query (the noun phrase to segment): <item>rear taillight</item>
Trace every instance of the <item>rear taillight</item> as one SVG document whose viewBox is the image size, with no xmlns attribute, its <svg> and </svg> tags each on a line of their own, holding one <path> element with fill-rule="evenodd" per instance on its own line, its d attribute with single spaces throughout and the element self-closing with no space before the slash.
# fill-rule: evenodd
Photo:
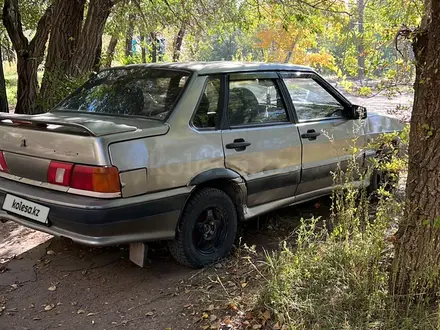
<svg viewBox="0 0 440 330">
<path fill-rule="evenodd" d="M 48 182 L 54 184 L 66 186 L 69 186 L 70 182 L 73 165 L 73 164 L 69 163 L 65 163 L 61 162 L 51 161 L 49 166 L 48 173 Z"/>
<path fill-rule="evenodd" d="M 0 172 L 9 173 L 9 171 L 4 155 L 3 151 L 0 151 Z"/>
<path fill-rule="evenodd" d="M 76 189 L 102 193 L 117 193 L 121 191 L 119 175 L 118 169 L 115 167 L 101 167 L 78 165 L 61 162 L 51 161 L 48 172 L 48 182 L 54 184 L 65 186 Z"/>
<path fill-rule="evenodd" d="M 79 165 L 75 165 L 73 169 L 70 186 L 72 188 L 91 191 L 105 193 L 113 193 L 120 192 L 121 189 L 118 168 L 114 167 L 96 167 Z"/>
</svg>

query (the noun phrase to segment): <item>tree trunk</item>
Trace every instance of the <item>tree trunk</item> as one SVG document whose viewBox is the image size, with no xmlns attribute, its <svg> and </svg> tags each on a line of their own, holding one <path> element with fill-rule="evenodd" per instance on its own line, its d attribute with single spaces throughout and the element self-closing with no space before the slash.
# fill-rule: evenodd
<svg viewBox="0 0 440 330">
<path fill-rule="evenodd" d="M 152 63 L 156 63 L 157 61 L 157 38 L 156 33 L 152 32 L 151 34 L 150 32 L 151 44 L 151 61 Z"/>
<path fill-rule="evenodd" d="M 182 45 L 184 36 L 185 34 L 185 30 L 182 26 L 178 32 L 175 39 L 173 51 L 173 62 L 178 62 L 180 58 Z"/>
<path fill-rule="evenodd" d="M 78 77 L 92 71 L 95 61 L 96 55 L 104 29 L 106 21 L 115 2 L 111 0 L 91 0 L 89 4 L 87 16 L 83 28 L 79 37 L 78 44 L 71 62 L 70 69 L 70 75 L 74 77 Z"/>
<path fill-rule="evenodd" d="M 44 104 L 46 109 L 52 107 L 58 100 L 57 94 L 60 87 L 63 88 L 61 83 L 65 78 L 76 47 L 81 30 L 84 13 L 85 4 L 86 0 L 73 0 L 69 1 L 61 0 L 57 0 L 55 3 L 53 19 L 48 49 L 48 53 L 46 58 L 45 69 L 40 94 L 40 99 Z"/>
<path fill-rule="evenodd" d="M 93 70 L 97 73 L 100 69 L 102 62 L 101 64 L 102 54 L 102 35 L 99 39 L 98 47 L 97 47 L 94 61 Z"/>
<path fill-rule="evenodd" d="M 145 36 L 141 36 L 141 57 L 142 63 L 147 63 L 146 52 L 146 46 L 147 38 Z"/>
<path fill-rule="evenodd" d="M 11 41 L 17 54 L 17 68 L 18 74 L 17 97 L 17 103 L 15 113 L 24 113 L 33 114 L 42 111 L 41 107 L 37 107 L 36 103 L 38 90 L 37 70 L 42 61 L 51 25 L 52 6 L 48 7 L 44 14 L 40 19 L 38 23 L 34 38 L 29 42 L 23 33 L 23 29 L 21 21 L 21 15 L 19 11 L 18 0 L 5 0 L 3 10 L 3 23 L 7 31 Z"/>
<path fill-rule="evenodd" d="M 24 57 L 19 56 L 17 62 L 18 83 L 17 86 L 17 104 L 15 109 L 15 113 L 20 114 L 33 114 L 41 112 L 41 109 L 36 109 L 36 102 L 38 94 L 37 66 L 35 61 L 31 59 Z"/>
<path fill-rule="evenodd" d="M 8 103 L 7 97 L 5 80 L 4 76 L 3 61 L 3 57 L 1 47 L 0 48 L 0 112 L 9 112 Z"/>
<path fill-rule="evenodd" d="M 132 52 L 133 47 L 133 43 L 132 45 L 133 40 L 134 26 L 134 22 L 135 16 L 132 14 L 131 13 L 128 17 L 129 22 L 128 25 L 125 42 L 125 57 L 128 57 L 133 55 L 133 50 Z"/>
<path fill-rule="evenodd" d="M 434 1 L 425 5 L 426 15 L 424 22 L 418 31 L 413 46 L 416 59 L 416 73 L 414 105 L 411 120 L 411 125 L 409 149 L 409 163 L 406 193 L 407 197 L 406 216 L 400 224 L 396 237 L 394 268 L 396 272 L 394 278 L 394 292 L 398 294 L 419 293 L 431 293 L 439 291 L 440 267 L 440 87 L 440 70 L 436 69 L 440 67 L 440 5 L 440 1 Z"/>
<path fill-rule="evenodd" d="M 298 34 L 292 42 L 289 50 L 284 61 L 284 63 L 289 63 L 291 59 L 293 62 L 293 57 L 292 57 L 294 50 L 295 46 L 297 43 L 299 39 L 300 35 Z"/>
<path fill-rule="evenodd" d="M 364 0 L 358 0 L 358 28 L 357 49 L 358 55 L 357 59 L 358 63 L 358 78 L 361 82 L 361 85 L 364 79 L 365 73 L 365 57 L 364 34 L 364 13 L 365 7 Z"/>
<path fill-rule="evenodd" d="M 112 36 L 107 49 L 106 54 L 105 62 L 103 63 L 103 67 L 107 68 L 111 67 L 112 62 L 114 57 L 115 52 L 118 41 L 118 37 L 114 36 Z"/>
</svg>

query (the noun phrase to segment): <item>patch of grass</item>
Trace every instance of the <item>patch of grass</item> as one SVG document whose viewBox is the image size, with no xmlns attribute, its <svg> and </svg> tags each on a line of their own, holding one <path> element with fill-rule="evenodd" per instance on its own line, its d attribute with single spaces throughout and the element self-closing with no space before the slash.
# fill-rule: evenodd
<svg viewBox="0 0 440 330">
<path fill-rule="evenodd" d="M 361 329 L 390 330 L 439 329 L 439 307 L 422 301 L 403 310 L 398 303 L 400 297 L 395 297 L 389 289 L 392 276 L 391 265 L 393 254 L 393 234 L 397 218 L 402 217 L 402 207 L 393 190 L 379 189 L 375 201 L 367 194 L 366 189 L 358 189 L 345 185 L 344 189 L 340 188 L 335 189 L 332 199 L 332 219 L 326 223 L 317 218 L 302 220 L 296 235 L 296 241 L 284 242 L 279 251 L 267 254 L 268 273 L 266 287 L 260 295 L 259 310 L 270 310 L 275 328 L 296 330 L 333 329 L 355 330 Z M 335 175 L 336 187 L 352 181 L 354 176 L 358 174 L 358 168 L 354 160 L 346 172 Z M 386 158 L 390 165 L 379 164 L 382 169 L 400 169 L 401 164 L 395 155 Z"/>
</svg>

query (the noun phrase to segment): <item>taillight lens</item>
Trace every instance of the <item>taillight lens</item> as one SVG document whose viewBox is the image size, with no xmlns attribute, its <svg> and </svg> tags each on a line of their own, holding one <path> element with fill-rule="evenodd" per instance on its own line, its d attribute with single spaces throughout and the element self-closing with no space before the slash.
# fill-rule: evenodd
<svg viewBox="0 0 440 330">
<path fill-rule="evenodd" d="M 66 186 L 69 186 L 72 172 L 73 165 L 74 164 L 61 162 L 51 161 L 49 166 L 48 173 L 48 182 L 54 184 Z"/>
<path fill-rule="evenodd" d="M 75 165 L 73 168 L 70 184 L 70 188 L 106 193 L 113 193 L 120 192 L 120 182 L 118 169 L 115 167 L 96 167 L 79 165 Z"/>
<path fill-rule="evenodd" d="M 115 167 L 98 167 L 81 165 L 77 165 L 70 163 L 51 161 L 48 172 L 48 182 L 54 184 L 71 187 L 76 189 L 104 193 L 113 193 L 120 192 L 120 182 L 118 169 Z"/>
<path fill-rule="evenodd" d="M 9 173 L 9 171 L 4 155 L 3 151 L 0 151 L 0 172 Z"/>
</svg>

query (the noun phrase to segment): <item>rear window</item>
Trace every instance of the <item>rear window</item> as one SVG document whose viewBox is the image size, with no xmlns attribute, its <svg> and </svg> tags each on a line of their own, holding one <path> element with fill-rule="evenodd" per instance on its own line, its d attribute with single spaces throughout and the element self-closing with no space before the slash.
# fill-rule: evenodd
<svg viewBox="0 0 440 330">
<path fill-rule="evenodd" d="M 71 111 L 93 113 L 99 113 L 117 115 L 140 116 L 164 120 L 172 109 L 185 86 L 189 76 L 187 72 L 160 69 L 138 68 L 124 68 L 102 71 L 90 79 L 86 83 L 58 105 L 53 111 Z"/>
</svg>

